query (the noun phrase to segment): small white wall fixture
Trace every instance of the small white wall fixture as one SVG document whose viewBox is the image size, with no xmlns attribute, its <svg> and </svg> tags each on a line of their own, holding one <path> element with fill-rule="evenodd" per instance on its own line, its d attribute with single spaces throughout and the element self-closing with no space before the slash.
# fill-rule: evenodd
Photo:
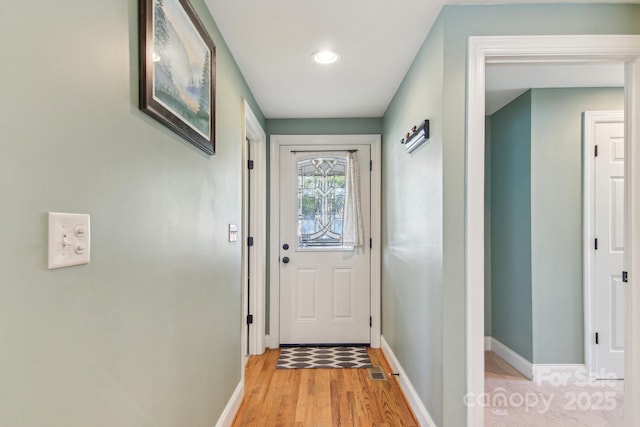
<svg viewBox="0 0 640 427">
<path fill-rule="evenodd" d="M 371 251 L 371 334 L 371 348 L 380 348 L 381 326 L 381 308 L 380 295 L 381 273 L 381 136 L 376 134 L 368 135 L 270 135 L 270 236 L 270 298 L 270 319 L 269 348 L 278 348 L 280 343 L 280 313 L 279 240 L 280 197 L 279 192 L 279 158 L 280 146 L 295 145 L 343 145 L 366 144 L 371 145 L 371 157 L 373 168 L 371 174 L 371 236 L 373 240 Z"/>
<path fill-rule="evenodd" d="M 609 35 L 599 36 L 518 36 L 470 37 L 468 43 L 466 162 L 466 225 L 466 257 L 465 261 L 467 392 L 470 396 L 480 396 L 484 391 L 484 302 L 484 161 L 485 67 L 487 63 L 528 63 L 549 64 L 572 63 L 621 63 L 625 64 L 625 252 L 624 268 L 628 273 L 628 296 L 625 313 L 626 322 L 625 341 L 625 391 L 624 426 L 629 427 L 640 425 L 640 406 L 636 404 L 640 399 L 640 290 L 635 285 L 635 274 L 640 274 L 640 198 L 637 194 L 640 190 L 640 36 Z M 484 423 L 484 409 L 481 405 L 468 406 L 467 426 L 482 427 Z"/>
</svg>

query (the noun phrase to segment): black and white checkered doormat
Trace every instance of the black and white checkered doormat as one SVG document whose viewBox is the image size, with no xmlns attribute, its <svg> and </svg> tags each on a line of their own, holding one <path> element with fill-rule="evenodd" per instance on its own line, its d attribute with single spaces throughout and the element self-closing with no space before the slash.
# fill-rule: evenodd
<svg viewBox="0 0 640 427">
<path fill-rule="evenodd" d="M 367 368 L 372 366 L 367 351 L 366 347 L 340 346 L 338 347 L 287 347 L 281 348 L 281 352 L 275 369 L 325 368 Z"/>
</svg>

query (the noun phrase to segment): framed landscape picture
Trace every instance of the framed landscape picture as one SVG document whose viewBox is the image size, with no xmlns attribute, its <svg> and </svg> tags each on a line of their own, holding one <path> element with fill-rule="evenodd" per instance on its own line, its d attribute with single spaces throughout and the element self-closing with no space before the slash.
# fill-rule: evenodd
<svg viewBox="0 0 640 427">
<path fill-rule="evenodd" d="M 190 4 L 187 0 L 140 0 L 140 93 L 139 106 L 142 111 L 154 118 L 207 153 L 215 154 L 215 45 Z"/>
</svg>

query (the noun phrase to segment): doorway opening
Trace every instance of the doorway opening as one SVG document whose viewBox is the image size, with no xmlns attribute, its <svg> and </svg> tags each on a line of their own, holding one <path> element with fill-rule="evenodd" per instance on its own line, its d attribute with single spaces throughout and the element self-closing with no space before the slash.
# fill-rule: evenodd
<svg viewBox="0 0 640 427">
<path fill-rule="evenodd" d="M 285 167 L 281 160 L 282 152 L 298 162 L 299 167 L 320 168 L 323 174 L 329 174 L 334 161 L 325 162 L 324 157 L 349 149 L 355 153 L 357 148 L 362 147 L 362 154 L 370 152 L 370 156 L 358 158 L 360 168 L 370 174 L 370 231 L 364 244 L 370 261 L 367 272 L 370 292 L 364 303 L 369 313 L 366 324 L 370 337 L 370 347 L 380 348 L 380 211 L 381 195 L 380 154 L 380 135 L 322 135 L 318 136 L 282 135 L 271 135 L 270 178 L 270 261 L 269 348 L 278 348 L 281 342 L 288 342 L 288 332 L 282 333 L 281 311 L 284 307 L 281 302 L 282 280 L 294 282 L 299 279 L 297 287 L 299 293 L 294 295 L 294 308 L 284 306 L 285 310 L 295 314 L 296 322 L 314 324 L 316 303 L 308 303 L 308 297 L 301 301 L 298 297 L 304 294 L 317 295 L 321 292 L 334 295 L 340 300 L 328 299 L 336 303 L 331 310 L 332 317 L 348 323 L 349 312 L 356 301 L 346 301 L 344 293 L 334 292 L 336 286 L 349 285 L 351 273 L 347 267 L 341 266 L 332 272 L 333 289 L 321 290 L 313 286 L 315 273 L 321 274 L 318 266 L 294 270 L 295 265 L 289 264 L 290 260 L 311 256 L 328 249 L 317 247 L 316 241 L 305 235 L 303 230 L 293 233 L 294 226 L 280 227 L 285 214 L 283 203 L 291 210 L 298 204 L 304 211 L 303 201 L 289 197 L 280 189 L 281 173 Z M 362 251 L 362 246 L 356 250 L 346 249 L 341 253 L 330 247 L 328 250 L 334 253 L 340 263 Z M 327 234 L 316 230 L 318 239 L 336 240 L 335 230 L 328 230 Z M 317 214 L 322 216 L 322 205 L 316 204 Z M 304 221 L 304 212 L 297 213 L 298 221 Z M 292 187 L 288 192 L 295 195 L 298 190 Z M 315 152 L 326 155 L 313 158 Z M 326 188 L 321 191 L 325 194 L 333 188 Z M 298 181 L 303 178 L 298 177 L 290 182 Z M 281 235 L 289 240 L 281 240 Z M 301 151 L 314 151 L 309 154 Z"/>
<path fill-rule="evenodd" d="M 640 99 L 640 36 L 532 36 L 528 37 L 471 37 L 469 41 L 468 74 L 466 175 L 466 256 L 467 392 L 480 397 L 484 390 L 484 177 L 485 64 L 490 63 L 573 63 L 578 62 L 625 63 L 625 139 L 627 143 L 625 149 L 626 202 L 625 207 L 625 258 L 624 267 L 629 273 L 640 270 L 640 253 L 636 246 L 640 239 L 640 215 L 637 197 L 633 199 L 633 192 L 637 192 L 640 159 L 638 144 L 640 133 L 640 110 L 634 100 Z M 625 340 L 626 344 L 625 359 L 625 425 L 631 426 L 640 424 L 640 410 L 632 403 L 640 399 L 640 330 L 640 291 L 629 283 L 625 311 Z M 467 407 L 468 426 L 484 426 L 484 407 L 477 405 Z M 633 277 L 629 274 L 629 282 Z"/>
</svg>

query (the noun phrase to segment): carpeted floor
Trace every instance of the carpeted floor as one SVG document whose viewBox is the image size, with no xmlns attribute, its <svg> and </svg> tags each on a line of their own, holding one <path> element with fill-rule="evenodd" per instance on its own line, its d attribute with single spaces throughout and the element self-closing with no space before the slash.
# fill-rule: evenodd
<svg viewBox="0 0 640 427">
<path fill-rule="evenodd" d="M 326 368 L 367 368 L 372 366 L 367 351 L 366 347 L 348 347 L 343 346 L 339 347 L 282 347 L 276 369 Z"/>
<path fill-rule="evenodd" d="M 485 425 L 489 427 L 503 426 L 516 427 L 564 427 L 577 426 L 600 427 L 623 426 L 624 382 L 615 380 L 603 381 L 586 381 L 582 377 L 578 378 L 549 375 L 548 377 L 530 381 L 493 352 L 485 352 L 485 393 L 486 391 Z"/>
</svg>

